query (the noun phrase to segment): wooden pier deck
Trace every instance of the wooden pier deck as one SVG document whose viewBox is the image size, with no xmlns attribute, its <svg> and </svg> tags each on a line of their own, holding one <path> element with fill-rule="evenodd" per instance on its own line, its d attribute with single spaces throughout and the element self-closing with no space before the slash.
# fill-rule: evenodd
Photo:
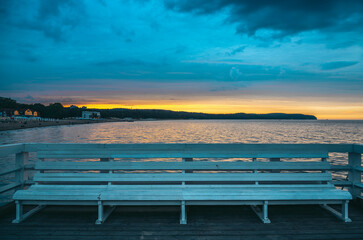
<svg viewBox="0 0 363 240">
<path fill-rule="evenodd" d="M 207 239 L 215 240 L 244 239 L 330 239 L 363 239 L 362 175 L 363 169 L 362 163 L 363 145 L 357 144 L 43 144 L 36 143 L 4 145 L 0 146 L 0 157 L 9 167 L 0 170 L 0 198 L 10 203 L 0 208 L 0 240 L 12 239 L 31 240 L 72 239 L 82 240 L 111 239 L 160 240 Z M 140 206 L 122 206 L 120 196 L 116 194 L 117 199 L 108 199 L 104 191 L 97 198 L 98 207 L 82 201 L 83 206 L 66 205 L 60 206 L 52 206 L 52 199 L 39 200 L 37 196 L 46 196 L 51 194 L 34 194 L 36 202 L 30 201 L 26 204 L 49 205 L 22 222 L 21 207 L 18 199 L 18 224 L 11 223 L 15 216 L 15 205 L 11 198 L 11 191 L 23 189 L 33 185 L 38 181 L 42 184 L 44 171 L 53 170 L 78 170 L 85 166 L 74 167 L 80 165 L 79 159 L 86 159 L 86 165 L 91 167 L 84 170 L 98 170 L 94 174 L 111 174 L 112 178 L 101 181 L 103 185 L 119 188 L 122 184 L 115 184 L 115 176 L 120 177 L 118 164 L 129 161 L 133 165 L 121 170 L 145 170 L 146 158 L 173 158 L 174 163 L 166 161 L 167 165 L 174 164 L 174 168 L 182 163 L 186 165 L 195 161 L 199 168 L 181 168 L 180 185 L 190 182 L 186 178 L 200 173 L 190 172 L 194 169 L 205 170 L 206 164 L 200 158 L 238 158 L 237 164 L 254 165 L 244 176 L 249 181 L 255 182 L 254 187 L 264 180 L 268 182 L 276 179 L 253 178 L 262 169 L 262 176 L 289 176 L 294 173 L 282 173 L 287 170 L 296 170 L 296 165 L 307 174 L 319 175 L 318 182 L 328 182 L 338 187 L 343 187 L 348 190 L 354 200 L 349 202 L 349 218 L 353 221 L 347 224 L 348 216 L 337 213 L 339 219 L 331 214 L 334 210 L 327 211 L 318 205 L 325 202 L 305 202 L 316 205 L 294 205 L 305 204 L 300 198 L 288 199 L 293 205 L 268 205 L 268 217 L 272 223 L 262 224 L 261 214 L 255 214 L 249 205 L 240 206 L 234 205 L 215 206 L 208 201 L 200 202 L 200 206 L 189 204 L 187 214 L 187 225 L 178 218 L 185 215 L 183 201 L 173 206 L 149 206 L 161 200 L 157 198 L 149 202 L 133 202 Z M 118 206 L 107 219 L 102 217 L 102 203 Z M 334 163 L 334 153 L 346 154 L 346 162 L 342 164 Z M 320 167 L 306 166 L 306 158 L 319 158 L 313 162 Z M 158 161 L 147 168 L 160 170 L 161 161 Z M 115 165 L 112 169 L 103 167 L 94 169 L 88 162 L 96 162 L 97 167 Z M 214 167 L 233 171 L 232 165 L 226 166 L 219 164 Z M 343 205 L 347 209 L 346 201 L 339 205 L 334 206 L 338 212 Z M 289 163 L 291 157 L 304 159 Z M 330 173 L 338 173 L 340 178 L 332 178 Z M 205 173 L 209 177 L 223 174 Z M 270 172 L 265 173 L 267 164 L 276 168 L 267 168 Z M 95 219 L 99 220 L 104 223 L 99 225 L 95 224 Z M 56 172 L 52 175 L 62 177 L 62 173 Z M 32 206 L 24 205 L 26 213 Z M 262 203 L 257 201 L 248 203 L 253 205 Z M 60 159 L 56 168 L 54 159 Z M 65 195 L 73 197 L 74 193 L 70 192 Z M 205 179 L 214 183 L 215 178 Z M 266 166 L 257 169 L 256 164 Z M 239 158 L 253 158 L 248 161 Z M 86 171 L 87 180 L 91 175 Z M 150 182 L 143 178 L 139 181 Z M 262 162 L 256 158 L 265 158 Z M 262 205 L 267 207 L 267 200 Z M 309 172 L 314 169 L 320 172 Z M 290 178 L 285 181 L 296 181 Z M 69 159 L 77 160 L 69 163 Z M 267 184 L 262 187 L 272 187 Z M 46 182 L 55 180 L 50 178 Z M 150 176 L 146 174 L 140 176 Z"/>
<path fill-rule="evenodd" d="M 12 224 L 11 221 L 16 213 L 14 205 L 2 210 L 0 214 L 0 238 L 4 240 L 9 239 L 36 240 L 65 239 L 89 240 L 104 239 L 144 239 L 162 240 L 199 239 L 223 240 L 230 239 L 271 239 L 363 239 L 363 211 L 362 206 L 351 202 L 349 212 L 352 223 L 345 223 L 336 218 L 320 207 L 315 205 L 270 206 L 270 214 L 271 224 L 263 224 L 253 212 L 249 206 L 190 206 L 188 213 L 188 225 L 179 225 L 179 208 L 170 206 L 156 207 L 118 207 L 104 224 L 95 226 L 94 221 L 97 215 L 96 207 L 84 206 L 49 206 L 33 216 L 31 219 L 19 224 Z"/>
</svg>

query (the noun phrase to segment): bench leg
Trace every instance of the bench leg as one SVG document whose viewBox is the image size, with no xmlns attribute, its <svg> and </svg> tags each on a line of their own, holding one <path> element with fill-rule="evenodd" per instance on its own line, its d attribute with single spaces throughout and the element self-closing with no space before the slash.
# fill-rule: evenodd
<svg viewBox="0 0 363 240">
<path fill-rule="evenodd" d="M 261 209 L 254 205 L 251 205 L 252 210 L 256 213 L 257 216 L 261 219 L 263 223 L 271 223 L 271 222 L 268 217 L 268 201 L 264 201 L 263 208 L 262 206 L 263 210 L 261 212 Z"/>
<path fill-rule="evenodd" d="M 96 224 L 100 224 L 104 223 L 114 210 L 116 208 L 115 206 L 111 206 L 104 212 L 102 201 L 98 201 L 98 218 L 95 223 Z"/>
<path fill-rule="evenodd" d="M 19 223 L 23 221 L 27 218 L 39 211 L 43 209 L 46 206 L 44 205 L 40 205 L 34 208 L 27 212 L 28 213 L 23 214 L 23 206 L 21 202 L 17 200 L 16 202 L 15 200 L 16 206 L 16 219 L 13 220 L 12 223 Z"/>
<path fill-rule="evenodd" d="M 181 211 L 180 220 L 180 224 L 187 224 L 186 215 L 186 208 L 185 201 L 182 201 L 181 204 Z"/>
<path fill-rule="evenodd" d="M 102 201 L 98 201 L 98 218 L 95 223 L 96 224 L 102 224 L 103 222 L 103 208 Z"/>
<path fill-rule="evenodd" d="M 323 208 L 331 213 L 338 218 L 344 221 L 345 222 L 352 222 L 350 218 L 348 216 L 348 205 L 349 201 L 347 200 L 342 202 L 342 213 L 340 213 L 331 207 L 326 204 L 320 205 Z"/>
<path fill-rule="evenodd" d="M 352 222 L 352 221 L 348 216 L 348 207 L 349 201 L 344 201 L 342 205 L 342 215 L 344 219 L 345 222 Z"/>
<path fill-rule="evenodd" d="M 20 223 L 23 219 L 22 220 L 23 216 L 23 206 L 20 201 L 16 200 L 15 202 L 16 206 L 16 219 L 13 220 L 12 223 Z"/>
</svg>

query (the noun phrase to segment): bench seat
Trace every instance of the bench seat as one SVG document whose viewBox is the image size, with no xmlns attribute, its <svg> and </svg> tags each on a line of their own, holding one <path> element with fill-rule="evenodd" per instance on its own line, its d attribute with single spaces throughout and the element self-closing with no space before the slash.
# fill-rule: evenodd
<svg viewBox="0 0 363 240">
<path fill-rule="evenodd" d="M 63 185 L 35 185 L 26 190 L 21 190 L 16 192 L 13 197 L 14 200 L 33 201 L 49 200 L 96 201 L 119 201 L 122 206 L 122 201 L 207 201 L 250 201 L 297 200 L 349 200 L 353 198 L 349 192 L 336 189 L 332 186 L 326 186 L 318 185 L 314 186 L 294 185 L 287 187 L 276 186 L 271 189 L 271 185 L 263 186 L 253 186 L 253 185 L 229 187 L 224 188 L 219 185 L 218 187 L 198 185 L 191 187 L 187 187 L 180 185 L 168 185 L 164 186 L 160 185 L 132 186 L 105 186 L 96 185 L 94 186 L 87 185 L 83 186 Z"/>
</svg>

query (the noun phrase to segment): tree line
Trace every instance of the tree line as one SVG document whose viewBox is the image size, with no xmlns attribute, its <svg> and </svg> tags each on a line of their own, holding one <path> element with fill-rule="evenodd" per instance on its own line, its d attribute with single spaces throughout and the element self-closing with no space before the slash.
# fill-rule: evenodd
<svg viewBox="0 0 363 240">
<path fill-rule="evenodd" d="M 37 111 L 39 116 L 45 118 L 54 118 L 61 119 L 69 117 L 81 117 L 82 111 L 82 109 L 78 109 L 76 108 L 74 109 L 66 108 L 60 103 L 52 103 L 46 106 L 42 104 L 38 103 L 32 104 L 27 104 L 17 103 L 17 101 L 10 98 L 8 98 L 0 97 L 0 110 L 24 110 L 29 109 L 33 111 Z"/>
<path fill-rule="evenodd" d="M 314 115 L 297 114 L 273 113 L 265 114 L 248 114 L 244 113 L 226 114 L 213 114 L 189 112 L 164 110 L 150 110 L 128 109 L 119 108 L 117 109 L 87 109 L 87 111 L 96 111 L 100 112 L 102 118 L 122 118 L 145 119 L 151 118 L 156 119 L 313 119 L 317 119 Z M 10 98 L 0 97 L 0 109 L 29 109 L 33 111 L 37 111 L 41 117 L 48 118 L 56 118 L 60 119 L 72 117 L 82 117 L 82 112 L 86 109 L 65 107 L 60 103 L 52 103 L 46 106 L 40 103 L 30 104 L 22 104 Z"/>
</svg>

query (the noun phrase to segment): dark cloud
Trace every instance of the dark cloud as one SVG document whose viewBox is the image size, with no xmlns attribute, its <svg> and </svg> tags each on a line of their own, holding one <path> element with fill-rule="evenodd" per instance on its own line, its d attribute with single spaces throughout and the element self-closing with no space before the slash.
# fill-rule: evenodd
<svg viewBox="0 0 363 240">
<path fill-rule="evenodd" d="M 238 47 L 231 51 L 226 53 L 226 55 L 231 56 L 233 56 L 237 54 L 238 53 L 242 53 L 245 49 L 247 46 L 242 46 Z"/>
<path fill-rule="evenodd" d="M 321 65 L 321 69 L 324 70 L 333 70 L 347 67 L 355 65 L 359 63 L 358 61 L 336 61 L 334 62 L 329 62 L 322 64 Z"/>
<path fill-rule="evenodd" d="M 111 25 L 111 30 L 117 37 L 121 38 L 126 42 L 132 42 L 132 38 L 134 38 L 135 34 L 135 32 L 131 30 L 131 31 L 124 28 L 125 27 L 120 26 L 116 26 L 112 24 Z"/>
<path fill-rule="evenodd" d="M 59 96 L 49 97 L 45 96 L 41 97 L 34 97 L 30 95 L 28 95 L 24 97 L 14 97 L 18 102 L 23 103 L 31 104 L 38 103 L 44 104 L 46 105 L 52 103 L 62 103 L 63 105 L 72 104 L 77 104 L 81 102 L 90 102 L 90 99 L 79 98 L 63 97 Z"/>
<path fill-rule="evenodd" d="M 20 55 L 25 61 L 33 63 L 31 62 L 37 62 L 39 59 L 39 57 L 34 54 L 34 53 L 29 50 L 25 48 L 21 48 L 19 49 L 18 50 L 18 51 Z"/>
<path fill-rule="evenodd" d="M 28 21 L 24 20 L 26 21 L 19 21 L 14 24 L 16 26 L 20 28 L 25 29 L 37 31 L 41 32 L 44 36 L 52 39 L 57 42 L 65 41 L 61 27 L 49 25 L 41 22 L 35 21 Z"/>
<path fill-rule="evenodd" d="M 355 41 L 343 41 L 345 42 L 333 43 L 329 43 L 327 44 L 327 48 L 332 49 L 338 49 L 350 47 L 355 45 L 358 43 Z"/>
<path fill-rule="evenodd" d="M 178 45 L 175 49 L 175 54 L 180 54 L 185 53 L 188 49 L 188 47 L 184 45 Z"/>
<path fill-rule="evenodd" d="M 0 16 L 4 17 L 3 18 L 9 15 L 10 14 L 10 10 L 13 5 L 14 5 L 14 1 L 10 0 L 1 0 L 0 3 Z"/>
<path fill-rule="evenodd" d="M 342 31 L 340 32 L 363 30 L 363 1 L 359 0 L 350 0 L 348 1 L 336 0 L 256 0 L 252 1 L 248 0 L 195 0 L 191 1 L 185 0 L 165 0 L 165 6 L 169 9 L 180 12 L 189 12 L 197 14 L 212 14 L 227 9 L 229 12 L 228 22 L 237 23 L 237 32 L 241 34 L 246 34 L 249 36 L 256 36 L 257 30 L 273 30 L 268 37 L 282 38 L 306 31 L 314 30 L 329 31 Z"/>
<path fill-rule="evenodd" d="M 235 91 L 245 87 L 244 85 L 239 85 L 241 86 L 231 86 L 225 87 L 227 86 L 217 87 L 209 89 L 210 92 L 220 92 L 231 91 Z"/>
<path fill-rule="evenodd" d="M 106 1 L 102 0 L 98 0 L 98 1 L 103 7 L 107 7 L 107 5 Z"/>
<path fill-rule="evenodd" d="M 137 66 L 146 66 L 155 65 L 154 63 L 146 62 L 141 60 L 133 59 L 127 59 L 122 58 L 118 59 L 108 60 L 95 62 L 94 65 L 99 66 Z"/>
<path fill-rule="evenodd" d="M 34 99 L 34 97 L 30 95 L 27 95 L 25 98 L 25 99 L 33 101 Z"/>
<path fill-rule="evenodd" d="M 39 19 L 43 20 L 47 20 L 54 17 L 58 17 L 62 14 L 61 13 L 62 8 L 70 8 L 75 6 L 74 2 L 71 1 L 73 0 L 51 0 L 53 1 L 45 0 L 40 0 L 39 4 L 38 15 Z"/>
<path fill-rule="evenodd" d="M 41 32 L 46 37 L 58 42 L 67 40 L 65 34 L 67 30 L 70 30 L 77 26 L 85 15 L 84 6 L 82 0 L 54 0 L 50 1 L 46 0 L 39 0 L 37 4 L 27 4 L 27 2 L 20 2 L 19 5 L 23 5 L 23 8 L 20 8 L 14 4 L 6 3 L 0 4 L 0 13 L 7 22 L 9 24 L 19 28 Z M 19 9 L 26 10 L 26 12 L 19 12 Z"/>
</svg>

